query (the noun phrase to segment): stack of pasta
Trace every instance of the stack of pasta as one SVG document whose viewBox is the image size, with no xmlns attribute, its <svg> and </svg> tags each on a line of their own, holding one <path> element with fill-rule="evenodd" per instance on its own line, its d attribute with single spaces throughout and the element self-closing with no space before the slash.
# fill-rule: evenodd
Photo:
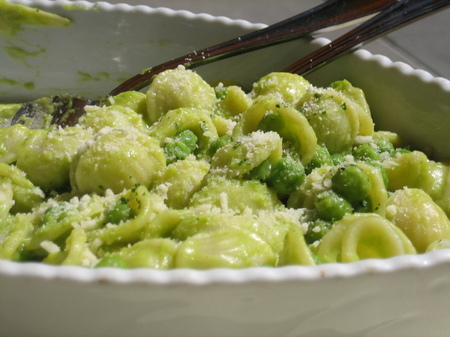
<svg viewBox="0 0 450 337">
<path fill-rule="evenodd" d="M 260 79 L 247 91 L 233 83 L 208 84 L 196 73 L 180 67 L 158 74 L 146 93 L 131 91 L 110 98 L 100 106 L 87 106 L 77 125 L 63 128 L 50 125 L 38 130 L 29 129 L 24 123 L 0 129 L 0 258 L 16 261 L 33 261 L 53 264 L 103 267 L 170 269 L 175 268 L 239 268 L 257 266 L 310 265 L 333 262 L 351 262 L 368 258 L 385 258 L 405 254 L 415 254 L 450 246 L 450 166 L 429 159 L 425 153 L 409 149 L 396 133 L 376 130 L 363 91 L 345 80 L 335 82 L 326 88 L 316 87 L 300 76 L 286 73 L 272 73 Z M 5 119 L 21 107 L 17 105 L 2 106 L 0 113 Z"/>
</svg>

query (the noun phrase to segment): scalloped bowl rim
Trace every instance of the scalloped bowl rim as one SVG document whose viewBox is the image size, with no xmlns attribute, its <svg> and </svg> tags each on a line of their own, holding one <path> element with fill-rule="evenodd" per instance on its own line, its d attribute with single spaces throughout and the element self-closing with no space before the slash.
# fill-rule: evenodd
<svg viewBox="0 0 450 337">
<path fill-rule="evenodd" d="M 113 4 L 105 1 L 91 2 L 83 0 L 77 0 L 73 1 L 69 0 L 11 0 L 12 2 L 25 5 L 35 5 L 50 9 L 53 7 L 64 6 L 71 6 L 89 9 L 99 9 L 105 11 L 113 11 L 113 10 L 126 12 L 159 13 L 169 16 L 180 16 L 186 19 L 198 19 L 208 21 L 216 21 L 226 25 L 238 25 L 248 29 L 259 29 L 264 27 L 267 25 L 260 23 L 252 23 L 246 20 L 240 19 L 234 19 L 224 16 L 216 16 L 206 13 L 196 13 L 186 10 L 176 10 L 165 7 L 152 7 L 145 5 L 132 5 L 125 3 L 119 3 Z"/>
<path fill-rule="evenodd" d="M 442 249 L 436 251 L 415 255 L 404 255 L 383 259 L 366 259 L 351 263 L 329 263 L 311 266 L 255 267 L 239 269 L 231 269 L 223 268 L 204 270 L 186 269 L 156 270 L 140 268 L 136 269 L 101 268 L 91 269 L 75 266 L 55 266 L 32 262 L 16 262 L 0 260 L 0 276 L 39 278 L 45 280 L 55 279 L 86 283 L 100 281 L 121 284 L 183 284 L 200 285 L 224 283 L 273 282 L 298 281 L 314 281 L 337 278 L 348 278 L 366 274 L 372 274 L 391 273 L 407 269 L 424 269 L 446 264 L 450 264 L 450 249 Z M 245 20 L 237 20 L 222 16 L 215 16 L 204 13 L 196 14 L 186 10 L 175 10 L 164 7 L 153 8 L 145 5 L 139 5 L 135 6 L 123 3 L 113 4 L 106 2 L 91 3 L 87 1 L 49 0 L 17 0 L 13 2 L 28 5 L 36 5 L 51 9 L 55 6 L 73 5 L 104 10 L 136 11 L 146 13 L 159 13 L 170 16 L 179 16 L 188 19 L 196 19 L 220 23 L 227 25 L 239 25 L 246 29 L 260 29 L 267 25 L 251 23 Z M 440 77 L 436 77 L 424 70 L 414 68 L 403 62 L 394 62 L 385 56 L 373 54 L 365 49 L 360 49 L 352 52 L 365 61 L 373 61 L 386 68 L 393 68 L 405 76 L 417 77 L 423 82 L 433 84 L 440 88 L 445 94 L 450 94 L 450 80 Z M 311 42 L 322 46 L 330 41 L 325 38 L 316 38 Z"/>
<path fill-rule="evenodd" d="M 100 281 L 104 282 L 122 284 L 134 284 L 138 283 L 151 284 L 181 284 L 202 285 L 224 283 L 233 284 L 257 282 L 315 281 L 338 278 L 349 278 L 365 274 L 374 274 L 391 273 L 408 269 L 424 269 L 446 264 L 450 264 L 450 248 L 418 255 L 405 255 L 384 259 L 366 259 L 351 263 L 330 263 L 311 266 L 257 267 L 238 269 L 221 268 L 205 270 L 186 269 L 158 270 L 140 268 L 134 269 L 103 268 L 91 269 L 75 266 L 56 266 L 30 262 L 21 263 L 8 261 L 0 261 L 0 274 L 15 277 L 21 277 L 38 278 L 46 280 L 51 280 L 55 279 L 87 283 Z"/>
</svg>

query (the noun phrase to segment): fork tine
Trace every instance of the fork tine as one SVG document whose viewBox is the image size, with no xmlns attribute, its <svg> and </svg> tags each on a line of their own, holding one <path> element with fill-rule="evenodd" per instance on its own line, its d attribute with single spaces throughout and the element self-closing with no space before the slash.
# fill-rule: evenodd
<svg viewBox="0 0 450 337">
<path fill-rule="evenodd" d="M 398 2 L 374 17 L 326 45 L 307 55 L 282 71 L 304 75 L 313 71 L 346 52 L 369 41 L 382 36 L 413 21 L 417 20 L 427 15 L 429 15 L 450 5 L 450 0 L 404 0 Z"/>
</svg>

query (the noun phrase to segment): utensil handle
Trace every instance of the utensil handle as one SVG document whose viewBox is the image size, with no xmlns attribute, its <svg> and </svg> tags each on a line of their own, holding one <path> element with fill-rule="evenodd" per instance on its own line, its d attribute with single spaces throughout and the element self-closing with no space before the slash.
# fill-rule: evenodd
<svg viewBox="0 0 450 337">
<path fill-rule="evenodd" d="M 113 90 L 109 95 L 116 95 L 122 92 L 130 90 L 138 90 L 148 85 L 156 74 L 168 69 L 173 69 L 182 64 L 187 68 L 192 68 L 215 61 L 229 57 L 241 54 L 271 45 L 288 41 L 328 27 L 341 25 L 347 23 L 360 19 L 381 11 L 396 2 L 396 0 L 330 0 L 324 3 L 304 12 L 285 20 L 262 29 L 230 40 L 183 56 L 148 69 L 124 82 Z"/>
<path fill-rule="evenodd" d="M 374 17 L 363 23 L 347 33 L 299 60 L 284 70 L 286 72 L 294 73 L 303 75 L 324 65 L 338 56 L 373 39 L 386 34 L 424 16 L 429 15 L 450 5 L 450 0 L 405 0 L 398 2 Z"/>
</svg>

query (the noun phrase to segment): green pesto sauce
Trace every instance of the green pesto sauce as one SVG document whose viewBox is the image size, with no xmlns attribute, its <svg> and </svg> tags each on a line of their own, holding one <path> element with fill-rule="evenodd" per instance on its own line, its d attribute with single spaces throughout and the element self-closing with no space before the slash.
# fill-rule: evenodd
<svg viewBox="0 0 450 337">
<path fill-rule="evenodd" d="M 5 84 L 11 86 L 22 86 L 26 89 L 30 90 L 34 89 L 35 85 L 34 82 L 29 82 L 21 83 L 15 80 L 10 79 L 6 78 L 0 78 L 0 83 Z"/>
<path fill-rule="evenodd" d="M 71 22 L 70 20 L 59 15 L 40 10 L 40 9 L 31 8 L 23 5 L 10 3 L 5 0 L 0 0 L 0 34 L 8 36 L 13 36 L 18 32 L 22 30 L 23 25 L 55 26 L 63 27 L 64 26 L 68 26 Z"/>
<path fill-rule="evenodd" d="M 77 73 L 80 78 L 80 79 L 82 82 L 95 81 L 97 82 L 102 80 L 103 79 L 109 79 L 110 77 L 110 75 L 108 73 L 104 72 L 98 72 L 98 73 L 94 75 L 79 71 Z"/>
<path fill-rule="evenodd" d="M 19 109 L 21 105 L 19 104 L 0 104 L 0 120 L 12 118 Z"/>
<path fill-rule="evenodd" d="M 155 43 L 159 45 L 161 47 L 165 46 L 171 43 L 173 41 L 166 39 L 161 39 L 159 40 L 152 40 L 148 42 L 151 43 Z"/>
<path fill-rule="evenodd" d="M 45 49 L 41 48 L 36 51 L 33 52 L 25 50 L 22 48 L 15 46 L 9 46 L 4 48 L 4 49 L 6 53 L 11 59 L 22 60 L 29 57 L 33 57 L 45 52 Z"/>
</svg>

